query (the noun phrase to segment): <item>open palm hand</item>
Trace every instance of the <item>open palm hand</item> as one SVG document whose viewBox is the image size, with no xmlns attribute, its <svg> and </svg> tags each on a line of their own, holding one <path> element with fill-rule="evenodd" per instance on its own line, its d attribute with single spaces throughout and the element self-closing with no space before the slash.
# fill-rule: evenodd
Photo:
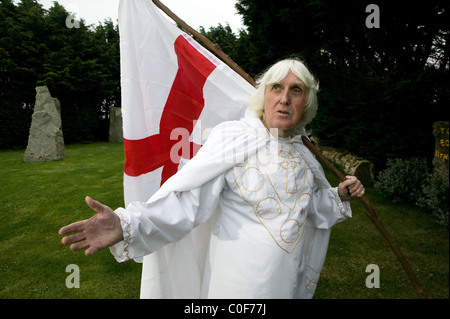
<svg viewBox="0 0 450 319">
<path fill-rule="evenodd" d="M 69 235 L 62 239 L 62 243 L 66 245 L 70 245 L 71 250 L 78 251 L 87 248 L 85 252 L 86 256 L 90 256 L 99 251 L 115 244 L 123 239 L 123 235 L 119 217 L 114 212 L 112 209 L 89 197 L 86 197 L 85 201 L 90 208 L 94 210 L 97 214 L 86 220 L 76 222 L 63 227 L 59 231 L 59 235 Z"/>
</svg>

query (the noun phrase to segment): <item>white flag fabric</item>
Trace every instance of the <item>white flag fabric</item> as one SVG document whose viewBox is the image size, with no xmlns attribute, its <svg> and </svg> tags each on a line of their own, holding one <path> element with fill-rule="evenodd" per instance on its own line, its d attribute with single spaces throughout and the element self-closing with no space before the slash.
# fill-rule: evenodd
<svg viewBox="0 0 450 319">
<path fill-rule="evenodd" d="M 184 163 L 190 159 L 206 140 L 209 130 L 223 121 L 238 119 L 243 117 L 248 99 L 253 93 L 255 89 L 240 76 L 169 21 L 150 0 L 121 0 L 119 6 L 119 18 L 123 130 L 125 154 L 124 185 L 125 205 L 133 201 L 147 201 L 169 177 L 178 171 Z M 191 256 L 202 258 L 203 245 L 209 243 L 209 238 L 204 238 L 203 224 L 181 241 L 167 246 L 152 254 L 144 257 L 141 286 L 141 298 L 194 298 L 199 295 L 199 283 L 203 265 Z M 173 277 L 180 273 L 179 269 L 192 270 L 189 276 L 184 272 L 174 281 Z M 175 281 L 184 283 L 174 288 Z"/>
</svg>

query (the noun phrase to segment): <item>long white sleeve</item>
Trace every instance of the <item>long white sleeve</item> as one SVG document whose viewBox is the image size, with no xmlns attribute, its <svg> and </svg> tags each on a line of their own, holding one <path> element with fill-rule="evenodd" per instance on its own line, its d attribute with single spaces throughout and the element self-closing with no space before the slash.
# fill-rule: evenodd
<svg viewBox="0 0 450 319">
<path fill-rule="evenodd" d="M 341 200 L 338 194 L 338 187 L 333 188 L 319 189 L 315 187 L 311 200 L 307 208 L 307 227 L 312 228 L 325 229 L 329 229 L 336 224 L 352 217 L 352 212 L 350 202 Z"/>
<path fill-rule="evenodd" d="M 156 199 L 152 197 L 146 202 L 132 202 L 125 208 L 118 208 L 115 212 L 120 218 L 123 231 L 123 241 L 111 247 L 111 251 L 117 261 L 122 262 L 127 260 L 141 257 L 149 254 L 159 249 L 167 244 L 179 241 L 197 226 L 207 221 L 213 214 L 218 204 L 220 196 L 220 192 L 224 184 L 224 176 L 220 175 L 202 186 L 189 191 L 179 192 L 170 192 L 164 196 Z"/>
</svg>

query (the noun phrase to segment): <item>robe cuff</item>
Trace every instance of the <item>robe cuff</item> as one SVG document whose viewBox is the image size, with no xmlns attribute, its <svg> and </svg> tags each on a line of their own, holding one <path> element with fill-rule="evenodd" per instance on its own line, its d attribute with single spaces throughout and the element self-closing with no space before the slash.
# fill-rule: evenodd
<svg viewBox="0 0 450 319">
<path fill-rule="evenodd" d="M 123 240 L 116 244 L 110 247 L 110 251 L 115 258 L 117 262 L 124 262 L 130 260 L 128 248 L 132 238 L 130 230 L 130 221 L 128 220 L 128 216 L 122 213 L 123 208 L 118 208 L 115 212 L 120 219 L 123 235 Z"/>
<path fill-rule="evenodd" d="M 339 198 L 338 187 L 332 188 L 332 190 L 334 195 L 339 212 L 340 217 L 344 219 L 347 219 L 352 217 L 352 211 L 350 203 L 350 201 L 342 201 L 340 197 Z"/>
</svg>

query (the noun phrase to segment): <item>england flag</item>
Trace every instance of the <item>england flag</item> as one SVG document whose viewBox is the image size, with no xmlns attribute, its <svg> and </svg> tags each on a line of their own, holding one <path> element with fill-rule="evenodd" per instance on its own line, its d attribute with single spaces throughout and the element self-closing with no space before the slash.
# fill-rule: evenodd
<svg viewBox="0 0 450 319">
<path fill-rule="evenodd" d="M 211 128 L 224 121 L 238 119 L 243 117 L 248 99 L 254 92 L 255 88 L 234 71 L 169 21 L 150 0 L 121 0 L 119 7 L 119 18 L 123 131 L 125 155 L 124 182 L 125 205 L 133 201 L 147 201 L 169 177 L 176 173 L 198 150 L 205 141 Z M 203 267 L 189 256 L 195 255 L 197 244 L 204 245 L 206 238 L 196 238 L 196 230 L 178 243 L 169 245 L 144 258 L 141 289 L 141 298 L 195 298 L 199 292 L 195 284 L 198 280 L 196 271 L 192 274 L 183 273 L 183 269 L 197 269 L 200 277 Z M 173 276 L 179 276 L 177 280 L 192 281 L 192 285 L 182 285 L 191 289 L 183 290 L 173 286 Z"/>
</svg>

